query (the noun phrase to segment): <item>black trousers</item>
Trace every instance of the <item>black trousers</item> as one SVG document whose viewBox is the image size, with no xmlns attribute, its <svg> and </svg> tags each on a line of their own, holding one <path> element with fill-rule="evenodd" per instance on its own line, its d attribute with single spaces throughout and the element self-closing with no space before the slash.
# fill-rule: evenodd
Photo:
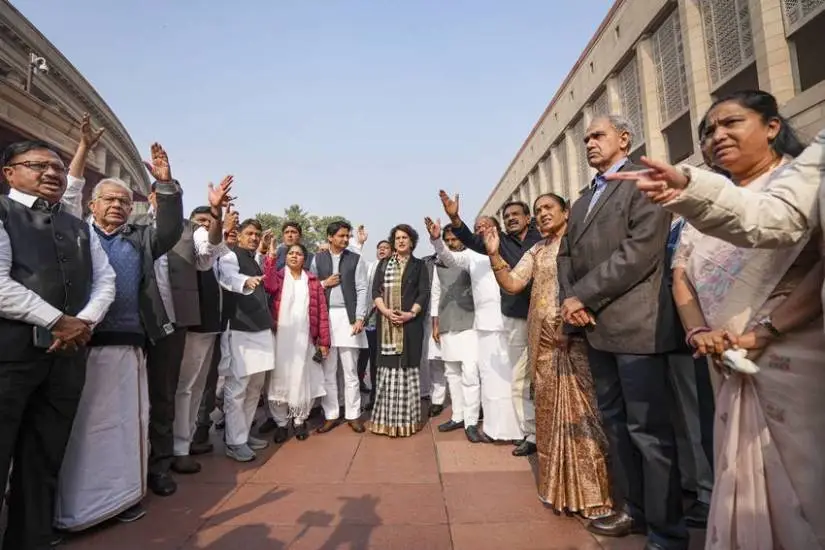
<svg viewBox="0 0 825 550">
<path fill-rule="evenodd" d="M 149 468 L 149 475 L 165 474 L 169 472 L 174 455 L 173 425 L 175 417 L 175 397 L 186 340 L 186 328 L 177 328 L 173 333 L 155 343 L 149 345 L 147 355 L 147 376 L 150 407 L 149 424 L 149 439 L 150 443 Z"/>
<path fill-rule="evenodd" d="M 12 460 L 14 464 L 10 484 L 7 527 L 3 540 L 3 550 L 35 550 L 48 549 L 53 536 L 52 525 L 58 476 L 85 381 L 86 367 L 86 352 L 69 357 L 48 355 L 31 362 L 0 362 L 0 472 L 5 482 Z"/>
<path fill-rule="evenodd" d="M 211 414 L 214 410 L 216 406 L 216 395 L 218 378 L 218 367 L 221 360 L 220 335 L 216 335 L 216 342 L 214 347 L 205 385 L 203 394 L 201 398 L 197 421 L 197 426 L 209 429 L 212 425 Z"/>
<path fill-rule="evenodd" d="M 366 354 L 369 364 L 371 385 L 370 396 L 370 403 L 374 405 L 377 386 L 377 330 L 370 330 L 365 331 L 368 343 L 368 350 L 361 350 L 361 354 L 359 357 L 359 377 L 363 378 L 361 371 L 361 358 Z M 366 365 L 363 366 L 364 370 L 366 369 Z"/>
<path fill-rule="evenodd" d="M 609 459 L 613 489 L 617 501 L 624 503 L 628 511 L 636 520 L 647 524 L 650 539 L 667 549 L 687 549 L 688 534 L 683 517 L 681 484 L 674 431 L 671 420 L 670 388 L 667 355 L 632 355 L 608 353 L 596 350 L 588 345 L 588 354 L 596 392 L 605 432 L 609 442 Z"/>
</svg>

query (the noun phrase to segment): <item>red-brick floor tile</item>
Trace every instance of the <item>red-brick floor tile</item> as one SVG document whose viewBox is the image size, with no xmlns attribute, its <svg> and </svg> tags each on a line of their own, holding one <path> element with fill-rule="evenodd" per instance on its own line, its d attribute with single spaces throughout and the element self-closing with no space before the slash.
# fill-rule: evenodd
<svg viewBox="0 0 825 550">
<path fill-rule="evenodd" d="M 435 456 L 432 435 L 429 431 L 424 431 L 407 438 L 390 438 L 373 434 L 364 438 L 346 478 L 346 483 L 437 483 L 439 479 L 437 462 Z"/>
<path fill-rule="evenodd" d="M 471 473 L 455 474 L 443 474 L 444 492 L 450 524 L 500 522 L 500 523 L 549 521 L 554 516 L 538 499 L 532 474 L 528 472 L 505 472 L 476 474 Z"/>
<path fill-rule="evenodd" d="M 642 535 L 635 535 L 619 538 L 606 537 L 595 535 L 593 536 L 601 545 L 604 550 L 637 550 L 644 547 L 646 541 L 646 537 Z M 705 530 L 690 529 L 690 541 L 689 550 L 703 550 L 705 545 Z"/>
<path fill-rule="evenodd" d="M 95 550 L 113 549 L 126 550 L 145 548 L 156 550 L 177 549 L 205 523 L 210 516 L 218 511 L 222 504 L 237 488 L 233 485 L 203 484 L 180 484 L 176 495 L 163 498 L 150 495 L 143 501 L 148 514 L 139 521 L 127 524 L 120 524 L 113 521 L 71 538 L 70 542 L 71 548 Z"/>
<path fill-rule="evenodd" d="M 600 550 L 601 546 L 584 528 L 579 522 L 572 518 L 552 516 L 545 521 L 535 522 L 498 523 L 492 518 L 493 523 L 477 524 L 454 524 L 451 527 L 454 550 L 499 550 L 504 548 L 523 550 Z"/>
<path fill-rule="evenodd" d="M 337 437 L 327 438 L 322 435 L 312 435 L 304 441 L 292 439 L 287 442 L 264 464 L 259 468 L 251 478 L 251 483 L 287 483 L 292 484 L 315 483 L 338 483 L 343 482 L 352 464 L 357 450 L 364 440 L 360 437 Z"/>
<path fill-rule="evenodd" d="M 526 472 L 531 471 L 530 462 L 525 458 L 512 456 L 513 445 L 494 445 L 472 444 L 465 439 L 461 441 L 451 441 L 437 440 L 436 445 L 440 470 L 442 474 L 455 473 L 475 473 L 482 474 L 486 472 Z"/>
<path fill-rule="evenodd" d="M 396 485 L 381 484 L 365 485 L 346 484 L 279 486 L 274 488 L 261 485 L 249 484 L 239 489 L 209 520 L 210 525 L 249 525 L 253 524 L 331 526 L 341 523 L 364 525 L 413 525 L 446 523 L 446 514 L 442 500 L 441 489 L 438 484 L 418 484 Z"/>
<path fill-rule="evenodd" d="M 262 524 L 210 527 L 200 532 L 184 546 L 184 550 L 236 550 L 240 548 L 247 550 L 267 549 L 276 550 L 287 548 L 291 550 L 336 550 L 341 549 L 364 550 L 408 550 L 415 549 L 438 550 L 451 550 L 451 545 L 449 528 L 445 525 L 426 525 L 416 526 L 394 525 L 360 525 L 342 524 L 335 526 L 273 526 Z"/>
</svg>

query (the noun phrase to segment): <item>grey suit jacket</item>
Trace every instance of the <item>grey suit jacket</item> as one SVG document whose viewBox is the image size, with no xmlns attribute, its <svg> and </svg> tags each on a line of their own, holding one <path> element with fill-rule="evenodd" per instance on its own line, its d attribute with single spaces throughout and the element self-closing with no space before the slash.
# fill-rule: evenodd
<svg viewBox="0 0 825 550">
<path fill-rule="evenodd" d="M 667 211 L 652 203 L 637 189 L 634 181 L 609 182 L 588 216 L 587 212 L 593 193 L 592 188 L 586 190 L 572 206 L 567 233 L 562 240 L 558 256 L 559 295 L 560 303 L 568 297 L 577 297 L 596 317 L 596 326 L 585 330 L 588 341 L 594 349 L 619 354 L 648 354 L 670 352 L 676 347 L 676 311 L 668 289 L 664 283 L 666 250 L 671 217 Z M 627 162 L 621 171 L 642 169 Z M 581 330 L 567 326 L 565 332 Z"/>
</svg>

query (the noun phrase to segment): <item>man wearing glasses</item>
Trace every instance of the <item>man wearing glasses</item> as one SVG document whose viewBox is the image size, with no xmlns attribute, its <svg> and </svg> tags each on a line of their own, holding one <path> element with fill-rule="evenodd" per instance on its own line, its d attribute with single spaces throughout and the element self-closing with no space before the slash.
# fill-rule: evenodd
<svg viewBox="0 0 825 550">
<path fill-rule="evenodd" d="M 0 196 L 0 393 L 0 472 L 7 473 L 13 456 L 15 461 L 10 484 L 8 522 L 3 544 L 3 550 L 26 550 L 43 548 L 55 542 L 52 524 L 57 479 L 85 380 L 85 348 L 91 337 L 92 328 L 104 317 L 115 296 L 115 275 L 97 236 L 77 217 L 61 209 L 61 198 L 66 190 L 66 167 L 56 149 L 41 141 L 25 141 L 12 144 L 0 156 L 3 176 L 10 188 L 8 196 Z"/>
</svg>

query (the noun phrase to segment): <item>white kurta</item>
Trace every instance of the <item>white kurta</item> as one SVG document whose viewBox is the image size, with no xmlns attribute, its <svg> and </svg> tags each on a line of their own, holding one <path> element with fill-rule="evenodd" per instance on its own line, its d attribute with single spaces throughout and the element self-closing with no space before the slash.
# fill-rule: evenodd
<svg viewBox="0 0 825 550">
<path fill-rule="evenodd" d="M 470 274 L 475 311 L 474 326 L 478 342 L 478 366 L 481 383 L 482 403 L 484 411 L 484 431 L 489 437 L 499 440 L 517 440 L 523 438 L 523 433 L 518 420 L 512 394 L 512 375 L 514 365 L 510 357 L 509 336 L 505 329 L 505 322 L 500 307 L 501 293 L 491 268 L 489 258 L 469 250 L 453 252 L 446 248 L 442 239 L 431 241 L 440 260 L 449 267 L 460 267 Z"/>
<path fill-rule="evenodd" d="M 329 309 L 329 322 L 331 334 L 331 347 L 364 349 L 368 348 L 368 344 L 365 332 L 354 335 L 352 333 L 352 324 L 351 324 L 345 307 L 333 307 Z"/>
<path fill-rule="evenodd" d="M 146 492 L 148 453 L 148 427 L 149 409 L 145 354 L 141 349 L 130 346 L 103 346 L 91 348 L 88 358 L 86 379 L 59 478 L 55 509 L 55 527 L 71 531 L 80 531 L 109 519 L 140 502 Z"/>
</svg>

